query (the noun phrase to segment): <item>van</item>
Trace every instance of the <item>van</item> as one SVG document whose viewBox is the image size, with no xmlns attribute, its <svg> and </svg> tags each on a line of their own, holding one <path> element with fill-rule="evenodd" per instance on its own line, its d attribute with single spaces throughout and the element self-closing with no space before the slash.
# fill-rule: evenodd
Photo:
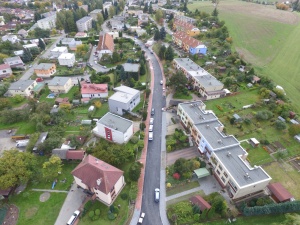
<svg viewBox="0 0 300 225">
<path fill-rule="evenodd" d="M 149 132 L 153 132 L 153 125 L 150 125 L 149 128 Z"/>
<path fill-rule="evenodd" d="M 160 197 L 160 192 L 159 188 L 156 188 L 155 191 L 155 202 L 157 202 L 158 204 Z"/>
<path fill-rule="evenodd" d="M 149 139 L 148 137 L 149 141 L 151 141 L 153 140 L 153 132 L 149 132 Z"/>
<path fill-rule="evenodd" d="M 78 210 L 76 210 L 71 217 L 67 223 L 67 225 L 73 225 L 78 217 L 80 213 L 80 211 Z"/>
</svg>

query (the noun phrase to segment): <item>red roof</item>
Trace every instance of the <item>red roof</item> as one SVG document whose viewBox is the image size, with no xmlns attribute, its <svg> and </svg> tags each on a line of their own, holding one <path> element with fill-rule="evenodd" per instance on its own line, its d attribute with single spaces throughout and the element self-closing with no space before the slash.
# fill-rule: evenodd
<svg viewBox="0 0 300 225">
<path fill-rule="evenodd" d="M 110 50 L 112 53 L 114 50 L 114 44 L 113 37 L 107 33 L 103 34 L 105 35 L 100 35 L 99 37 L 99 41 L 97 49 L 97 51 L 104 50 Z"/>
<path fill-rule="evenodd" d="M 0 70 L 9 69 L 10 69 L 10 66 L 7 64 L 1 64 L 0 66 Z"/>
<path fill-rule="evenodd" d="M 84 158 L 85 152 L 86 151 L 80 150 L 71 150 L 67 151 L 66 155 L 66 159 L 77 160 L 82 160 Z"/>
<path fill-rule="evenodd" d="M 183 43 L 187 44 L 190 47 L 195 48 L 200 45 L 204 45 L 203 43 L 192 37 L 191 37 L 184 32 L 180 31 L 178 31 L 173 34 L 176 38 L 180 39 Z"/>
<path fill-rule="evenodd" d="M 284 188 L 281 183 L 277 182 L 279 183 L 274 183 L 270 184 L 267 186 L 274 196 L 281 202 L 289 201 L 292 198 L 294 198 L 289 191 Z"/>
<path fill-rule="evenodd" d="M 184 29 L 184 31 L 192 30 L 192 29 L 196 28 L 194 25 L 181 20 L 175 20 L 175 23 L 174 21 L 176 28 L 179 27 L 182 29 Z"/>
<path fill-rule="evenodd" d="M 191 197 L 190 200 L 192 203 L 198 205 L 201 211 L 204 211 L 206 209 L 210 209 L 211 207 L 211 205 L 200 196 L 198 195 Z"/>
<path fill-rule="evenodd" d="M 82 82 L 81 85 L 81 94 L 92 94 L 103 93 L 107 93 L 108 91 L 108 84 L 87 84 L 86 82 Z"/>
<path fill-rule="evenodd" d="M 100 160 L 91 155 L 88 155 L 71 173 L 72 173 L 72 175 L 78 178 L 86 185 L 90 188 L 95 188 L 106 194 L 108 194 L 110 191 L 114 186 L 118 180 L 122 177 L 124 172 L 115 167 Z M 99 180 L 100 178 L 100 185 L 97 184 L 97 180 Z"/>
</svg>

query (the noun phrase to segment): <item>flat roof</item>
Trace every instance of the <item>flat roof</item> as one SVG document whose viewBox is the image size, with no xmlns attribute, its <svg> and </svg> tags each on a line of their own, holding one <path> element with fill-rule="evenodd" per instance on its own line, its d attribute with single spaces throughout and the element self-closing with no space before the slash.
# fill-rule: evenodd
<svg viewBox="0 0 300 225">
<path fill-rule="evenodd" d="M 188 58 L 175 58 L 174 60 L 179 66 L 184 68 L 189 71 L 192 71 L 205 70 L 202 68 L 197 64 L 190 59 Z"/>
<path fill-rule="evenodd" d="M 219 131 L 218 128 L 223 126 L 223 125 L 220 121 L 216 120 L 217 121 L 210 121 L 197 124 L 195 124 L 195 126 L 202 135 L 213 149 L 217 149 L 231 146 L 235 145 L 239 145 L 239 141 L 233 136 L 231 135 L 227 136 Z"/>
<path fill-rule="evenodd" d="M 66 84 L 71 78 L 69 77 L 55 77 L 50 81 L 48 82 L 48 86 L 55 86 L 59 85 L 62 86 Z"/>
<path fill-rule="evenodd" d="M 62 52 L 68 49 L 67 48 L 66 46 L 62 46 L 60 47 L 56 47 L 51 50 L 51 52 Z"/>
<path fill-rule="evenodd" d="M 114 88 L 114 91 L 117 91 L 130 94 L 135 95 L 139 93 L 140 93 L 140 91 L 126 86 L 124 85 Z"/>
<path fill-rule="evenodd" d="M 70 59 L 76 56 L 72 53 L 63 53 L 57 58 L 60 59 Z"/>
<path fill-rule="evenodd" d="M 76 22 L 80 23 L 84 23 L 90 20 L 92 20 L 92 17 L 88 16 L 86 16 L 82 18 L 75 22 L 78 23 Z"/>
<path fill-rule="evenodd" d="M 18 56 L 13 56 L 15 57 L 10 57 L 3 59 L 5 63 L 6 62 L 18 61 L 21 60 L 22 61 L 20 57 Z"/>
<path fill-rule="evenodd" d="M 180 103 L 180 105 L 189 116 L 193 122 L 195 124 L 196 124 L 209 121 L 217 121 L 218 119 L 215 115 L 214 113 L 210 112 L 200 108 L 201 107 L 205 106 L 205 104 L 201 101 L 196 101 L 192 102 Z"/>
<path fill-rule="evenodd" d="M 264 180 L 271 180 L 271 177 L 259 166 L 257 166 L 251 167 L 249 163 L 241 158 L 246 155 L 247 155 L 247 152 L 239 145 L 231 147 L 227 147 L 226 149 L 222 149 L 214 151 L 213 153 L 217 157 L 219 162 L 225 166 L 228 171 L 240 187 L 251 185 Z"/>
<path fill-rule="evenodd" d="M 124 63 L 123 65 L 125 73 L 126 72 L 138 72 L 140 67 L 140 64 L 132 63 Z"/>
<path fill-rule="evenodd" d="M 102 12 L 102 9 L 96 9 L 92 11 L 88 14 L 97 14 Z"/>
<path fill-rule="evenodd" d="M 53 67 L 53 65 L 56 65 L 52 63 L 40 63 L 35 69 L 43 70 L 47 70 Z"/>
<path fill-rule="evenodd" d="M 194 76 L 196 80 L 198 80 L 201 85 L 206 88 L 216 86 L 223 86 L 223 83 L 218 80 L 213 76 L 209 74 L 208 75 L 198 76 Z"/>
<path fill-rule="evenodd" d="M 121 132 L 125 133 L 128 129 L 133 123 L 132 121 L 128 120 L 117 115 L 113 114 L 109 112 L 108 112 L 96 123 L 98 123 L 102 124 L 115 130 L 121 131 Z"/>
<path fill-rule="evenodd" d="M 36 81 L 34 80 L 19 80 L 13 83 L 11 83 L 10 88 L 9 86 L 8 90 L 18 90 L 25 91 L 25 89 L 26 89 Z"/>
<path fill-rule="evenodd" d="M 109 96 L 109 100 L 114 100 L 120 102 L 127 103 L 131 101 L 134 96 L 134 95 L 122 92 L 118 92 L 114 93 L 110 98 Z"/>
</svg>

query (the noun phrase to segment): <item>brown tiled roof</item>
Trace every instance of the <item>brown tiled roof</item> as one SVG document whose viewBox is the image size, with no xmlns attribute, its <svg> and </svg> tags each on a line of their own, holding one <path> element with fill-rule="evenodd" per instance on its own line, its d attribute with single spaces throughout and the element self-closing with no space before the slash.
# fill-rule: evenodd
<svg viewBox="0 0 300 225">
<path fill-rule="evenodd" d="M 211 207 L 211 205 L 200 196 L 198 195 L 191 197 L 190 200 L 192 203 L 193 204 L 194 204 L 198 205 L 201 211 L 204 211 L 206 209 L 210 209 Z"/>
<path fill-rule="evenodd" d="M 174 22 L 176 27 L 180 27 L 181 28 L 185 30 L 183 31 L 193 30 L 191 29 L 196 28 L 195 26 L 190 23 L 184 22 L 186 21 L 179 20 L 175 20 L 175 22 Z"/>
<path fill-rule="evenodd" d="M 270 184 L 267 186 L 269 189 L 280 202 L 288 201 L 289 200 L 293 197 L 290 192 L 285 189 L 282 185 L 282 184 L 278 182 L 279 183 L 274 183 Z"/>
<path fill-rule="evenodd" d="M 176 38 L 179 38 L 182 42 L 186 44 L 190 47 L 193 47 L 194 48 L 200 45 L 203 45 L 203 43 L 192 37 L 191 37 L 184 32 L 180 31 L 178 31 L 173 34 Z"/>
<path fill-rule="evenodd" d="M 105 35 L 100 35 L 99 39 L 98 48 L 97 46 L 97 51 L 104 50 L 110 50 L 112 53 L 114 50 L 114 44 L 113 37 L 107 33 L 103 34 Z"/>
<path fill-rule="evenodd" d="M 95 188 L 106 194 L 108 194 L 110 191 L 114 186 L 119 179 L 123 174 L 124 172 L 113 166 L 106 163 L 105 162 L 98 159 L 91 155 L 88 155 L 71 173 L 73 174 L 72 175 L 78 178 L 85 184 L 89 187 L 91 188 Z M 97 180 L 101 178 L 101 182 L 99 186 L 97 184 Z"/>
<path fill-rule="evenodd" d="M 66 155 L 66 159 L 77 160 L 82 160 L 84 158 L 85 152 L 86 151 L 80 150 L 71 150 L 67 151 Z"/>
</svg>

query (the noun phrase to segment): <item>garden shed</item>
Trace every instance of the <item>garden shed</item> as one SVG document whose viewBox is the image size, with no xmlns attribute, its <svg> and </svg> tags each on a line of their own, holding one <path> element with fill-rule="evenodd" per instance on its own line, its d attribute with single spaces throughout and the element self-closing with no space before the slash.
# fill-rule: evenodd
<svg viewBox="0 0 300 225">
<path fill-rule="evenodd" d="M 299 142 L 300 142 L 300 134 L 296 135 L 295 134 L 294 139 Z"/>
<path fill-rule="evenodd" d="M 271 193 L 272 198 L 278 203 L 282 202 L 293 201 L 295 200 L 291 193 L 283 187 L 281 183 L 277 182 L 278 183 L 274 183 L 270 184 L 267 186 Z"/>
<path fill-rule="evenodd" d="M 205 168 L 201 168 L 194 170 L 194 172 L 199 180 L 200 177 L 201 178 L 205 177 L 210 175 L 210 172 Z"/>
<path fill-rule="evenodd" d="M 237 114 L 233 114 L 234 121 L 237 122 L 243 121 L 242 120 L 242 118 Z"/>
<path fill-rule="evenodd" d="M 280 116 L 278 116 L 278 120 L 283 121 L 281 122 L 286 122 L 284 118 Z"/>
<path fill-rule="evenodd" d="M 257 147 L 260 143 L 256 138 L 251 138 L 250 137 L 249 142 L 253 147 Z"/>
<path fill-rule="evenodd" d="M 250 83 L 248 83 L 247 86 L 248 88 L 252 88 L 254 86 Z"/>
<path fill-rule="evenodd" d="M 199 195 L 196 195 L 194 196 L 189 199 L 193 205 L 198 205 L 200 209 L 202 212 L 206 209 L 208 209 L 208 211 L 211 207 L 211 205 Z"/>
</svg>

